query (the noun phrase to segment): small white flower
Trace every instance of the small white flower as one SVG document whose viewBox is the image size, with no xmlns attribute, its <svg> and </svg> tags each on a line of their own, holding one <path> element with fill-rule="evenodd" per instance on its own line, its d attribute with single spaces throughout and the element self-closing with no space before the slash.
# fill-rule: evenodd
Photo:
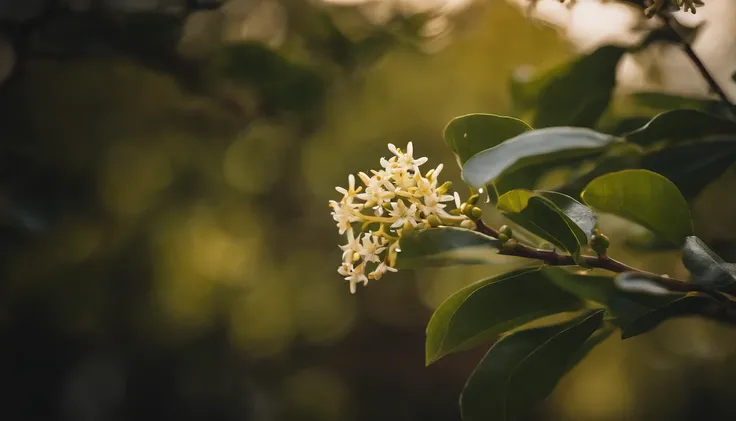
<svg viewBox="0 0 736 421">
<path fill-rule="evenodd" d="M 340 275 L 344 276 L 348 276 L 354 271 L 354 267 L 352 263 L 347 262 L 343 262 L 339 268 L 337 270 Z"/>
<path fill-rule="evenodd" d="M 365 262 L 381 262 L 379 255 L 387 248 L 382 246 L 382 239 L 371 234 L 365 233 L 362 239 L 362 244 L 359 248 L 358 252 Z"/>
<path fill-rule="evenodd" d="M 379 280 L 387 271 L 393 272 L 397 272 L 398 270 L 388 265 L 384 262 L 380 262 L 374 271 L 370 272 L 368 276 L 369 279 Z"/>
<path fill-rule="evenodd" d="M 416 186 L 409 191 L 416 197 L 420 197 L 433 195 L 435 191 L 436 187 L 436 182 L 424 177 L 417 173 L 414 177 L 415 182 Z"/>
<path fill-rule="evenodd" d="M 441 162 L 435 169 L 430 171 L 432 173 L 428 175 L 428 178 L 431 178 L 436 183 L 437 180 L 439 175 L 442 171 L 444 166 Z"/>
<path fill-rule="evenodd" d="M 403 152 L 394 145 L 389 142 L 388 148 L 395 156 L 396 160 L 394 161 L 397 165 L 395 166 L 396 170 L 402 169 L 405 170 L 410 170 L 417 173 L 419 171 L 418 167 L 428 161 L 428 157 L 425 157 L 414 159 L 413 154 L 413 146 L 412 142 L 408 142 L 406 152 Z"/>
<path fill-rule="evenodd" d="M 353 229 L 351 228 L 347 230 L 347 244 L 339 246 L 343 251 L 342 258 L 344 262 L 353 262 L 353 255 L 356 253 L 360 253 L 361 249 L 359 238 L 354 237 Z"/>
<path fill-rule="evenodd" d="M 356 291 L 358 282 L 359 283 L 367 284 L 368 279 L 364 272 L 365 263 L 362 263 L 355 267 L 350 266 L 349 270 L 345 271 L 340 274 L 345 275 L 344 279 L 350 282 L 350 290 L 353 295 Z"/>
<path fill-rule="evenodd" d="M 380 164 L 385 172 L 390 173 L 391 173 L 397 169 L 399 165 L 395 156 L 389 159 L 383 158 L 385 157 L 380 158 Z"/>
<path fill-rule="evenodd" d="M 365 201 L 364 207 L 372 207 L 376 206 L 380 207 L 383 203 L 389 203 L 395 196 L 395 187 L 387 178 L 383 178 L 383 174 L 376 174 L 372 177 L 368 177 L 367 174 L 360 172 L 359 176 L 366 186 L 366 188 L 364 193 L 357 194 L 357 198 Z"/>
<path fill-rule="evenodd" d="M 374 188 L 381 187 L 389 189 L 393 189 L 393 185 L 391 182 L 391 173 L 381 170 L 382 171 L 371 170 L 372 176 L 368 176 L 365 172 L 359 172 L 358 175 L 362 182 L 365 184 L 366 188 Z"/>
<path fill-rule="evenodd" d="M 392 218 L 396 218 L 394 222 L 392 223 L 391 228 L 400 228 L 407 222 L 411 223 L 413 226 L 417 226 L 416 216 L 417 208 L 417 204 L 411 204 L 408 208 L 404 203 L 403 199 L 400 199 L 395 202 L 391 202 L 392 210 L 388 212 Z"/>
<path fill-rule="evenodd" d="M 443 198 L 435 195 L 428 196 L 423 196 L 423 203 L 419 205 L 419 209 L 427 216 L 434 214 L 435 215 L 447 215 L 447 212 L 443 211 L 446 205 L 442 203 L 440 199 Z M 452 196 L 450 196 L 450 200 L 452 200 Z"/>
<path fill-rule="evenodd" d="M 395 171 L 392 175 L 392 179 L 397 189 L 408 192 L 416 187 L 416 183 L 413 176 L 405 169 Z"/>
<path fill-rule="evenodd" d="M 336 191 L 344 195 L 343 200 L 342 198 L 341 203 L 352 204 L 355 197 L 356 197 L 357 193 L 361 191 L 362 187 L 355 188 L 355 178 L 353 174 L 350 174 L 348 177 L 349 184 L 348 189 L 341 187 L 335 187 Z"/>
<path fill-rule="evenodd" d="M 361 221 L 361 219 L 350 204 L 341 204 L 333 200 L 332 199 L 329 203 L 333 210 L 332 215 L 337 224 L 336 224 L 339 230 L 339 234 L 341 235 L 351 228 L 351 223 Z"/>
</svg>

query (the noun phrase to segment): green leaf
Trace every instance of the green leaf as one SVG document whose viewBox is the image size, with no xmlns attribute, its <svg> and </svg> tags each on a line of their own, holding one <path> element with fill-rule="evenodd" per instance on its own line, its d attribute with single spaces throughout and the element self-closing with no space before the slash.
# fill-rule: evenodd
<svg viewBox="0 0 736 421">
<path fill-rule="evenodd" d="M 718 313 L 719 303 L 709 296 L 699 295 L 687 295 L 653 310 L 629 323 L 629 324 L 622 328 L 622 339 L 630 338 L 647 332 L 653 329 L 665 320 L 677 317 L 692 315 L 702 315 L 708 317 L 713 317 L 713 315 Z"/>
<path fill-rule="evenodd" d="M 471 157 L 479 152 L 494 146 L 532 129 L 523 121 L 512 117 L 489 114 L 470 114 L 454 118 L 444 129 L 444 138 L 447 145 L 456 155 L 461 166 Z"/>
<path fill-rule="evenodd" d="M 656 275 L 647 274 L 638 272 L 624 272 L 617 275 L 615 279 L 615 284 L 620 290 L 628 292 L 646 294 L 656 296 L 666 296 L 678 293 L 669 289 L 656 281 Z"/>
<path fill-rule="evenodd" d="M 441 227 L 421 230 L 417 230 L 402 236 L 396 266 L 397 268 L 406 269 L 427 266 L 462 264 L 475 264 L 480 263 L 477 259 L 467 260 L 447 256 L 452 252 L 474 247 L 485 247 L 498 249 L 501 245 L 500 240 L 480 233 L 476 231 L 452 227 Z"/>
<path fill-rule="evenodd" d="M 629 169 L 635 169 L 640 168 L 643 152 L 641 147 L 630 143 L 618 143 L 613 145 L 595 161 L 593 168 L 574 176 L 563 185 L 553 190 L 575 197 L 578 197 L 587 184 L 599 176 L 613 172 Z"/>
<path fill-rule="evenodd" d="M 577 201 L 571 197 L 558 192 L 548 191 L 538 191 L 534 193 L 537 193 L 555 204 L 569 220 L 574 224 L 572 228 L 581 245 L 586 245 L 592 233 L 597 224 L 597 216 L 591 209 Z"/>
<path fill-rule="evenodd" d="M 578 298 L 556 286 L 536 268 L 525 268 L 477 282 L 462 289 L 445 300 L 436 310 L 428 324 L 425 352 L 427 366 L 445 355 L 466 349 L 493 338 L 509 330 L 548 315 L 580 309 L 581 302 Z"/>
<path fill-rule="evenodd" d="M 592 334 L 602 326 L 604 313 L 602 309 L 586 313 L 566 323 L 516 332 L 500 340 L 488 351 L 466 383 L 460 399 L 462 417 L 464 421 L 509 421 L 518 419 L 549 394 L 575 361 L 578 352 Z"/>
<path fill-rule="evenodd" d="M 728 105 L 724 105 L 721 101 L 690 98 L 667 94 L 642 92 L 630 95 L 636 107 L 645 107 L 656 110 L 693 109 L 699 110 L 711 114 L 725 117 L 728 112 Z"/>
<path fill-rule="evenodd" d="M 598 303 L 606 307 L 613 317 L 617 318 L 616 323 L 624 325 L 637 318 L 673 300 L 673 297 L 654 296 L 646 294 L 627 292 L 620 290 L 616 285 L 613 277 L 606 276 L 571 273 L 561 267 L 545 267 L 542 272 L 557 285 L 581 298 Z"/>
<path fill-rule="evenodd" d="M 612 93 L 615 86 L 617 64 L 627 49 L 611 46 L 605 46 L 586 56 L 581 57 L 571 64 L 566 71 L 548 83 L 542 91 L 540 95 L 533 126 L 538 128 L 564 125 L 582 127 L 593 127 L 606 109 L 612 97 Z"/>
<path fill-rule="evenodd" d="M 586 156 L 573 156 L 568 158 L 562 158 L 553 162 L 542 162 L 519 168 L 506 171 L 495 179 L 489 189 L 490 198 L 494 205 L 497 203 L 497 198 L 509 191 L 516 189 L 522 189 L 533 190 L 544 176 L 551 171 L 563 167 L 573 167 L 582 164 L 585 160 Z M 617 145 L 615 143 L 612 148 Z"/>
<path fill-rule="evenodd" d="M 666 148 L 650 153 L 644 156 L 641 164 L 642 168 L 658 173 L 666 177 L 676 185 L 686 199 L 690 200 L 697 196 L 708 184 L 723 174 L 736 160 L 736 136 L 710 138 L 706 141 L 684 144 Z"/>
<path fill-rule="evenodd" d="M 668 241 L 663 239 L 650 231 L 642 231 L 644 232 L 634 233 L 627 236 L 624 241 L 624 245 L 633 251 L 638 252 L 650 252 L 659 251 L 680 250 L 680 246 L 673 244 Z"/>
<path fill-rule="evenodd" d="M 507 218 L 536 235 L 548 241 L 567 252 L 573 254 L 578 253 L 581 247 L 587 243 L 587 237 L 583 231 L 549 199 L 526 190 L 513 190 L 502 195 L 498 200 L 497 207 Z"/>
<path fill-rule="evenodd" d="M 714 252 L 701 240 L 697 237 L 691 236 L 686 238 L 685 245 L 682 252 L 682 256 L 683 264 L 691 274 L 694 282 L 709 288 L 723 288 L 736 283 L 736 264 L 726 262 Z"/>
<path fill-rule="evenodd" d="M 469 159 L 463 167 L 463 179 L 474 188 L 478 189 L 490 184 L 494 180 L 505 172 L 540 164 L 547 163 L 551 166 L 561 160 L 573 157 L 579 157 L 598 154 L 611 144 L 621 140 L 613 136 L 600 133 L 588 129 L 568 127 L 556 127 L 526 132 L 496 146 L 480 152 Z"/>
<path fill-rule="evenodd" d="M 602 132 L 609 133 L 619 136 L 623 136 L 629 133 L 637 130 L 651 121 L 653 115 L 632 115 L 634 116 L 620 117 L 612 116 L 610 120 L 605 122 L 605 125 L 601 121 L 595 129 Z"/>
<path fill-rule="evenodd" d="M 601 328 L 594 332 L 578 350 L 573 355 L 569 364 L 569 370 L 576 366 L 596 347 L 612 335 L 611 334 L 616 330 L 616 327 L 612 325 L 608 325 Z"/>
<path fill-rule="evenodd" d="M 611 213 L 641 225 L 675 244 L 682 244 L 686 236 L 692 235 L 692 228 L 688 204 L 675 185 L 664 177 L 658 174 L 645 170 L 626 170 L 604 175 L 595 179 L 588 184 L 581 195 L 586 204 L 600 211 Z"/>
<path fill-rule="evenodd" d="M 536 186 L 538 182 L 550 169 L 548 164 L 542 164 L 520 169 L 516 171 L 510 171 L 506 172 L 494 180 L 491 187 L 488 190 L 491 201 L 495 206 L 499 197 L 509 191 L 517 189 L 523 189 L 532 190 Z"/>
<path fill-rule="evenodd" d="M 527 65 L 518 67 L 512 74 L 509 80 L 509 93 L 511 98 L 514 111 L 518 113 L 525 113 L 536 108 L 541 94 L 545 87 L 551 82 L 568 72 L 573 63 L 567 62 L 554 67 L 546 71 L 538 72 L 531 66 Z"/>
<path fill-rule="evenodd" d="M 693 139 L 716 135 L 729 134 L 736 134 L 736 123 L 726 120 L 704 112 L 692 109 L 677 109 L 662 113 L 656 116 L 644 126 L 623 136 L 629 141 L 641 145 L 648 146 L 663 141 L 670 141 L 675 142 L 689 139 Z"/>
</svg>

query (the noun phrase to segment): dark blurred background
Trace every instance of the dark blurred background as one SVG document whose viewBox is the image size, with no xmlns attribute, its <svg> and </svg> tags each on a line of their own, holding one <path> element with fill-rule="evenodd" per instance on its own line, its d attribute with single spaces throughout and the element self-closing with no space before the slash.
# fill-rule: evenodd
<svg viewBox="0 0 736 421">
<path fill-rule="evenodd" d="M 462 385 L 484 350 L 456 355 L 424 368 L 424 328 L 433 308 L 457 288 L 510 266 L 457 268 L 394 273 L 351 295 L 337 271 L 340 241 L 326 205 L 350 173 L 375 168 L 389 141 L 401 145 L 413 140 L 418 155 L 429 157 L 432 166 L 444 161 L 447 178 L 459 183 L 459 172 L 441 137 L 443 127 L 453 116 L 473 112 L 510 113 L 507 80 L 521 66 L 550 67 L 574 55 L 555 31 L 527 20 L 520 10 L 497 0 L 480 2 L 414 0 L 321 2 L 302 0 L 2 0 L 0 8 L 0 420 L 257 420 L 459 420 L 457 401 Z M 625 420 L 658 421 L 736 419 L 736 333 L 713 323 L 687 319 L 667 323 L 651 334 L 631 340 L 610 339 L 562 382 L 551 398 L 529 417 L 535 420 Z M 727 243 L 735 237 L 733 188 L 736 172 L 731 168 L 694 209 L 699 236 Z M 619 256 L 662 272 L 681 274 L 676 252 L 638 253 L 619 248 Z M 611 220 L 610 232 L 621 228 Z"/>
</svg>

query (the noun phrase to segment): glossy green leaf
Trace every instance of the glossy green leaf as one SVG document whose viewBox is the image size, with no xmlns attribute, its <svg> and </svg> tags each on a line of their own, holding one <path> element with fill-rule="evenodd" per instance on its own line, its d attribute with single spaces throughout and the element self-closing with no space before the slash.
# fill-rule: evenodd
<svg viewBox="0 0 736 421">
<path fill-rule="evenodd" d="M 585 203 L 595 209 L 616 215 L 641 225 L 675 244 L 682 244 L 686 236 L 692 235 L 692 228 L 688 204 L 675 185 L 664 177 L 658 174 L 645 170 L 626 170 L 604 175 L 595 179 L 588 184 L 581 195 Z"/>
<path fill-rule="evenodd" d="M 599 176 L 610 173 L 627 169 L 636 169 L 640 168 L 642 158 L 644 154 L 641 147 L 630 143 L 618 143 L 611 146 L 607 151 L 597 158 L 592 168 L 583 172 L 579 173 L 554 190 L 572 197 L 578 197 L 588 183 Z"/>
<path fill-rule="evenodd" d="M 488 189 L 491 201 L 495 206 L 499 197 L 509 191 L 517 189 L 525 189 L 530 190 L 534 189 L 538 182 L 550 169 L 548 164 L 530 166 L 514 171 L 509 171 L 496 178 Z"/>
<path fill-rule="evenodd" d="M 600 133 L 588 129 L 569 127 L 556 127 L 552 128 L 529 131 L 479 153 L 470 158 L 463 167 L 463 179 L 474 188 L 478 189 L 490 184 L 495 179 L 505 172 L 548 162 L 552 167 L 558 161 L 572 157 L 593 156 L 602 152 L 607 146 L 621 140 L 613 136 Z"/>
<path fill-rule="evenodd" d="M 604 276 L 572 273 L 560 267 L 545 267 L 542 272 L 557 285 L 581 298 L 598 303 L 606 307 L 619 325 L 624 325 L 649 312 L 672 301 L 677 297 L 667 296 L 654 296 L 646 294 L 628 292 L 620 290 L 616 285 L 613 276 Z"/>
<path fill-rule="evenodd" d="M 622 328 L 622 339 L 630 338 L 650 331 L 666 320 L 677 317 L 693 315 L 699 315 L 717 318 L 719 303 L 710 297 L 702 295 L 687 295 L 653 310 L 632 321 Z"/>
<path fill-rule="evenodd" d="M 714 252 L 701 240 L 697 237 L 691 236 L 686 238 L 685 245 L 682 252 L 682 257 L 683 263 L 690 273 L 694 282 L 710 288 L 722 288 L 736 283 L 736 264 L 726 262 Z"/>
<path fill-rule="evenodd" d="M 540 195 L 550 201 L 559 208 L 566 217 L 574 224 L 572 228 L 581 245 L 586 245 L 592 233 L 597 224 L 597 216 L 591 209 L 577 201 L 571 197 L 561 193 L 552 191 L 536 191 L 535 193 Z"/>
<path fill-rule="evenodd" d="M 477 247 L 499 248 L 502 244 L 499 240 L 472 230 L 452 227 L 440 227 L 414 231 L 402 237 L 400 243 L 400 251 L 397 258 L 396 267 L 406 269 L 427 266 L 467 264 L 482 263 L 476 259 L 464 260 L 455 256 L 448 258 L 447 254 L 463 249 Z"/>
<path fill-rule="evenodd" d="M 553 203 L 549 199 L 526 190 L 513 190 L 504 194 L 498 199 L 497 208 L 509 219 L 534 234 L 546 240 L 569 253 L 577 253 L 583 245 L 587 244 L 587 238 L 582 230 Z"/>
<path fill-rule="evenodd" d="M 533 129 L 523 121 L 512 117 L 489 114 L 470 114 L 454 118 L 444 129 L 444 139 L 449 148 L 455 153 L 461 166 L 471 157 L 479 152 L 497 145 L 516 136 Z"/>
<path fill-rule="evenodd" d="M 593 127 L 609 105 L 615 85 L 617 64 L 627 49 L 611 46 L 605 46 L 586 56 L 580 57 L 568 67 L 567 71 L 550 81 L 543 89 L 540 94 L 533 126 L 539 128 L 564 125 L 580 127 Z"/>
<path fill-rule="evenodd" d="M 678 145 L 655 151 L 644 156 L 641 163 L 641 168 L 656 172 L 664 176 L 675 184 L 687 200 L 693 199 L 709 184 L 723 174 L 736 160 L 736 136 L 711 137 L 706 141 Z"/>
<path fill-rule="evenodd" d="M 599 122 L 599 124 L 596 128 L 596 130 L 606 133 L 610 133 L 619 136 L 623 136 L 639 129 L 651 121 L 653 117 L 652 115 L 632 115 L 634 116 L 620 117 L 612 116 L 609 121 Z"/>
<path fill-rule="evenodd" d="M 469 378 L 462 393 L 460 402 L 463 421 L 508 421 L 517 420 L 548 395 L 577 359 L 576 354 L 596 330 L 602 326 L 604 314 L 602 310 L 596 310 L 582 315 L 568 322 L 544 327 L 519 331 L 503 338 L 491 347 Z"/>
<path fill-rule="evenodd" d="M 534 190 L 545 175 L 551 171 L 565 167 L 574 167 L 582 164 L 586 158 L 585 156 L 573 156 L 567 158 L 563 157 L 553 162 L 542 162 L 535 164 L 506 171 L 495 179 L 492 184 L 492 188 L 489 187 L 490 198 L 494 205 L 497 203 L 497 198 L 509 191 L 516 189 L 521 189 Z"/>
<path fill-rule="evenodd" d="M 477 282 L 462 289 L 445 300 L 436 310 L 427 327 L 426 350 L 426 363 L 429 364 L 448 354 L 469 348 L 529 322 L 548 315 L 580 309 L 581 302 L 578 298 L 556 286 L 536 268 L 528 268 L 511 272 Z"/>
<path fill-rule="evenodd" d="M 623 136 L 629 141 L 646 146 L 663 141 L 670 141 L 675 142 L 684 140 L 701 138 L 716 135 L 736 134 L 736 123 L 715 116 L 704 112 L 692 109 L 677 109 L 659 114 L 642 127 Z"/>
</svg>

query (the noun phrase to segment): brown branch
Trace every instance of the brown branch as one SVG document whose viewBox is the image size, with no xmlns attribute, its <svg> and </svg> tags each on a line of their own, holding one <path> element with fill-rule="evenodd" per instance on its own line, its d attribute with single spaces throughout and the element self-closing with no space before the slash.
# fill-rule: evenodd
<svg viewBox="0 0 736 421">
<path fill-rule="evenodd" d="M 709 86 L 711 91 L 717 95 L 721 100 L 723 102 L 729 106 L 729 109 L 734 116 L 736 116 L 736 105 L 729 98 L 724 90 L 715 79 L 702 61 L 695 52 L 686 37 L 681 34 L 677 29 L 678 23 L 676 19 L 670 14 L 661 14 L 660 17 L 666 25 L 678 39 L 678 41 L 689 58 L 697 68 Z"/>
<path fill-rule="evenodd" d="M 638 269 L 604 255 L 598 256 L 582 255 L 580 258 L 584 267 L 597 268 L 616 273 L 635 272 L 657 283 L 670 290 L 680 292 L 698 292 L 709 295 L 722 302 L 729 299 L 721 293 L 703 288 L 699 285 Z M 542 261 L 546 264 L 552 266 L 579 266 L 571 255 L 561 254 L 553 250 L 537 249 L 517 242 L 512 244 L 507 243 L 504 247 L 500 249 L 499 254 L 521 257 Z M 498 238 L 500 233 L 486 224 L 479 218 L 476 222 L 476 230 L 487 235 Z"/>
</svg>

